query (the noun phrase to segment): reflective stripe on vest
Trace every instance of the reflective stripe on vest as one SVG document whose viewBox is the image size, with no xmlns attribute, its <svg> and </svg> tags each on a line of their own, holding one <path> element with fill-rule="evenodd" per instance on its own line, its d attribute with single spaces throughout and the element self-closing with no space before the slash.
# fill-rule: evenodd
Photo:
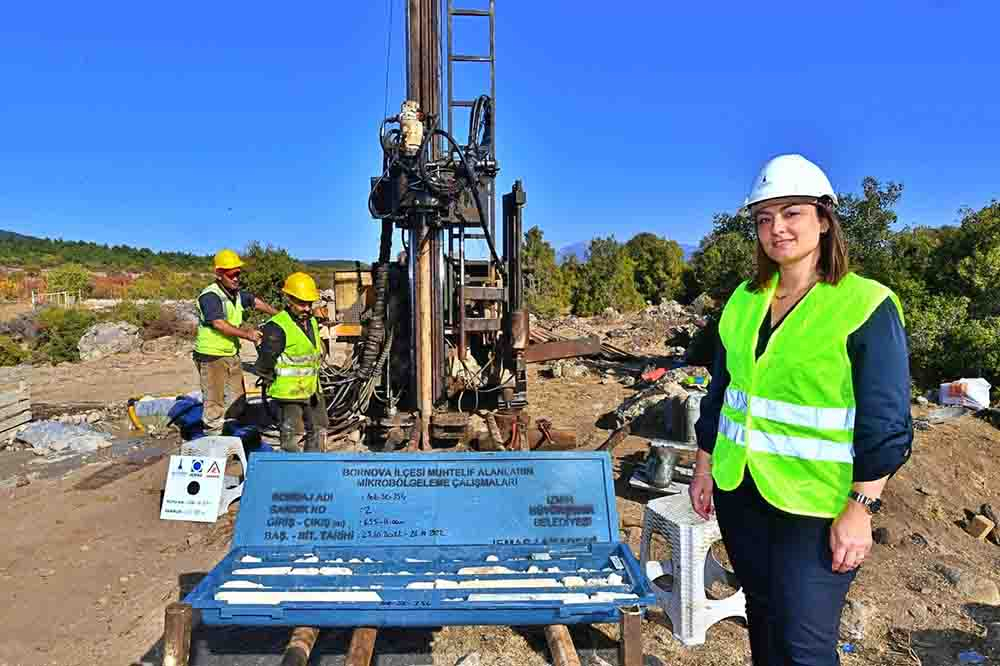
<svg viewBox="0 0 1000 666">
<path fill-rule="evenodd" d="M 887 296 L 900 308 L 897 297 L 881 284 L 849 273 L 837 286 L 819 282 L 786 316 L 785 321 L 774 331 L 762 355 L 756 358 L 757 333 L 769 310 L 777 279 L 761 292 L 750 292 L 744 283 L 725 306 L 719 333 L 726 351 L 726 364 L 731 380 L 725 397 L 713 459 L 713 477 L 721 490 L 733 490 L 741 483 L 748 468 L 760 493 L 771 504 L 789 513 L 834 518 L 843 509 L 853 477 L 855 402 L 851 366 L 847 351 L 847 337 L 865 322 Z"/>
<path fill-rule="evenodd" d="M 269 320 L 281 327 L 285 337 L 285 348 L 277 360 L 275 367 L 275 381 L 268 387 L 268 395 L 276 399 L 293 400 L 306 400 L 316 393 L 319 387 L 318 378 L 322 360 L 322 343 L 320 338 L 318 325 L 315 318 L 310 318 L 309 325 L 312 329 L 314 342 L 312 342 L 287 311 L 282 311 Z"/>
<path fill-rule="evenodd" d="M 212 283 L 199 294 L 196 304 L 199 319 L 194 350 L 198 353 L 211 356 L 233 356 L 237 354 L 239 349 L 239 342 L 237 338 L 225 334 L 212 327 L 211 322 L 207 322 L 201 309 L 200 296 L 210 293 L 220 297 L 226 322 L 237 328 L 242 325 L 244 312 L 241 295 L 237 292 L 235 304 L 217 283 Z"/>
</svg>

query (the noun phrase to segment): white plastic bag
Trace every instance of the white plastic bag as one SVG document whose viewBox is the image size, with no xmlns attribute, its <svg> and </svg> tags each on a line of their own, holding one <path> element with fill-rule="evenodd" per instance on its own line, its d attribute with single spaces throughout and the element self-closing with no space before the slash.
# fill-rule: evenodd
<svg viewBox="0 0 1000 666">
<path fill-rule="evenodd" d="M 943 405 L 959 405 L 977 410 L 987 409 L 990 405 L 990 399 L 989 395 L 991 386 L 984 378 L 961 378 L 961 379 L 946 383 L 941 383 L 939 391 L 939 403 Z"/>
</svg>

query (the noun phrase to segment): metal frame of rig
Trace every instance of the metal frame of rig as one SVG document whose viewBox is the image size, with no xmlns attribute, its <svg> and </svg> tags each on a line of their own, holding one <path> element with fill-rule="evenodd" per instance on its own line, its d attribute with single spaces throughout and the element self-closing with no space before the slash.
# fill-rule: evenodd
<svg viewBox="0 0 1000 666">
<path fill-rule="evenodd" d="M 381 174 L 371 179 L 368 211 L 382 224 L 379 257 L 373 268 L 374 302 L 362 337 L 345 366 L 324 368 L 322 379 L 334 436 L 363 428 L 387 450 L 403 447 L 428 449 L 432 440 L 462 440 L 466 437 L 468 412 L 483 409 L 518 422 L 528 401 L 524 354 L 528 341 L 528 316 L 523 303 L 521 254 L 522 210 L 527 198 L 519 180 L 502 199 L 502 256 L 497 252 L 495 179 L 500 169 L 496 159 L 495 68 L 495 17 L 493 0 L 487 9 L 457 8 L 447 0 L 447 128 L 441 128 L 440 0 L 407 0 L 407 97 L 397 115 L 383 120 L 378 134 L 383 156 Z M 454 17 L 477 17 L 489 21 L 489 55 L 454 53 Z M 471 100 L 454 100 L 454 63 L 488 64 L 490 93 Z M 455 109 L 469 109 L 469 132 L 463 145 L 453 135 Z M 484 241 L 489 250 L 486 260 L 468 257 L 467 242 Z M 393 262 L 392 243 L 395 227 L 401 230 L 404 252 Z M 513 428 L 512 448 L 521 448 Z"/>
</svg>

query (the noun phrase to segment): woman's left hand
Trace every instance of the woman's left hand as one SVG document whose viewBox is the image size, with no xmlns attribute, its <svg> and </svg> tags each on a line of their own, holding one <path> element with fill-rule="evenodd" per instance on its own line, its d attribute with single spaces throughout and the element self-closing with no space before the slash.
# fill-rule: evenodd
<svg viewBox="0 0 1000 666">
<path fill-rule="evenodd" d="M 830 529 L 830 546 L 832 554 L 832 571 L 839 573 L 845 573 L 858 567 L 866 558 L 872 547 L 872 539 L 871 516 L 862 504 L 849 500 L 844 510 L 834 521 Z"/>
</svg>

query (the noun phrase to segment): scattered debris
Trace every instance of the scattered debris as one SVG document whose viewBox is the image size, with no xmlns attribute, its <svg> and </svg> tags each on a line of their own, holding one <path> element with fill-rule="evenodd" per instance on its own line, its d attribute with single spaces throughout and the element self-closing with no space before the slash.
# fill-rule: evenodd
<svg viewBox="0 0 1000 666">
<path fill-rule="evenodd" d="M 78 346 L 81 360 L 88 361 L 102 358 L 114 354 L 130 352 L 139 348 L 141 342 L 139 329 L 134 325 L 124 322 L 105 322 L 91 326 L 80 339 Z"/>
<path fill-rule="evenodd" d="M 456 662 L 456 666 L 480 666 L 481 662 L 481 657 L 479 652 L 472 652 L 462 657 Z"/>
<path fill-rule="evenodd" d="M 691 304 L 691 308 L 696 315 L 703 315 L 707 312 L 715 308 L 717 304 L 714 299 L 713 299 L 705 293 L 701 293 Z"/>
<path fill-rule="evenodd" d="M 859 601 L 848 599 L 845 603 L 842 613 L 840 627 L 840 639 L 846 642 L 858 642 L 863 640 L 869 623 L 873 615 L 872 609 L 867 605 Z"/>
<path fill-rule="evenodd" d="M 944 407 L 933 410 L 929 412 L 926 418 L 927 422 L 931 424 L 935 424 L 942 423 L 948 420 L 961 417 L 968 413 L 967 409 L 961 406 L 953 406 L 949 407 Z"/>
<path fill-rule="evenodd" d="M 966 602 L 993 606 L 1000 605 L 1000 590 L 992 580 L 970 573 L 964 573 L 955 586 L 957 591 Z"/>
<path fill-rule="evenodd" d="M 927 406 L 929 405 L 929 401 L 926 397 L 922 396 L 918 396 L 915 401 L 917 405 L 923 406 Z"/>
<path fill-rule="evenodd" d="M 877 527 L 873 532 L 873 541 L 877 544 L 882 545 L 886 545 L 890 543 L 890 534 L 888 528 L 884 527 Z"/>
</svg>

